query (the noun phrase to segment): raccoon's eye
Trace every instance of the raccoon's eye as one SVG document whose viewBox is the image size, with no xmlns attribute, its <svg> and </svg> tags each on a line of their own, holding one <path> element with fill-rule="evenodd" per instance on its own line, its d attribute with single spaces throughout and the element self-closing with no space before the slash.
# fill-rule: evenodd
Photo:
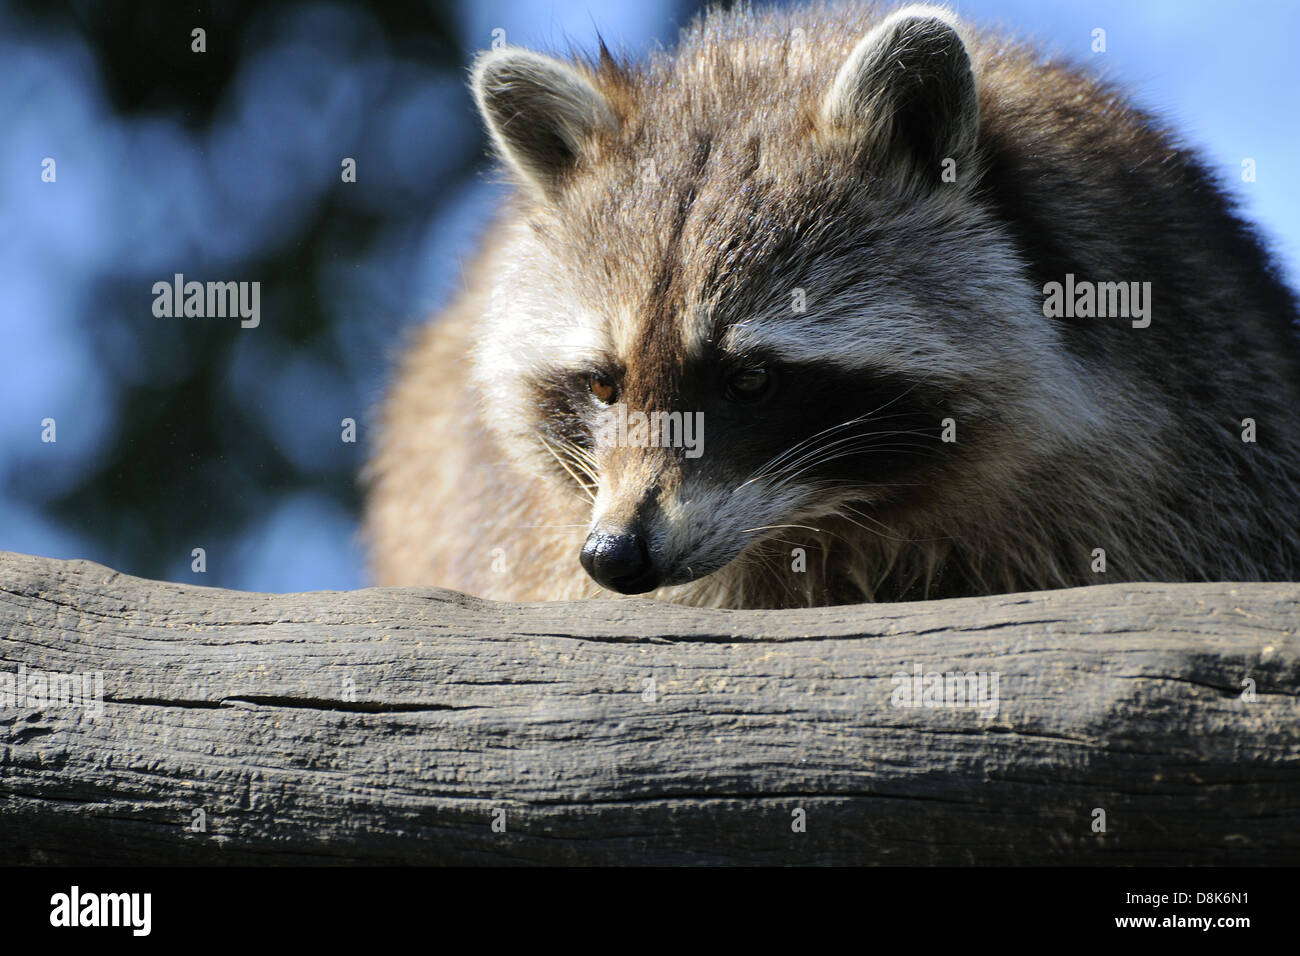
<svg viewBox="0 0 1300 956">
<path fill-rule="evenodd" d="M 768 368 L 758 366 L 742 369 L 730 375 L 725 384 L 725 395 L 729 400 L 739 402 L 754 402 L 764 397 L 772 386 L 774 376 Z"/>
<path fill-rule="evenodd" d="M 617 388 L 615 384 L 596 373 L 591 373 L 587 379 L 587 386 L 593 397 L 599 402 L 606 405 L 613 403 L 617 395 Z"/>
</svg>

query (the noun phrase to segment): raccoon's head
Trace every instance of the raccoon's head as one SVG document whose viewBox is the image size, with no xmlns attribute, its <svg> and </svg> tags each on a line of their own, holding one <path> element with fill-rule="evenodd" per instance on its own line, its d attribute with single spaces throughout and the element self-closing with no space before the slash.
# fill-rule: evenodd
<svg viewBox="0 0 1300 956">
<path fill-rule="evenodd" d="M 969 512 L 975 497 L 993 497 L 1017 456 L 1038 453 L 1078 415 L 1078 398 L 1060 390 L 1070 374 L 1010 240 L 980 198 L 981 128 L 976 79 L 961 29 L 945 10 L 911 6 L 857 36 L 840 36 L 815 16 L 802 28 L 795 15 L 758 36 L 698 23 L 678 51 L 636 69 L 619 65 L 603 50 L 599 61 L 570 64 L 516 48 L 485 53 L 476 64 L 472 88 L 497 150 L 518 186 L 519 215 L 495 264 L 495 286 L 475 365 L 489 420 L 509 446 L 591 497 L 591 524 L 579 559 L 598 584 L 626 594 L 683 584 L 724 568 L 759 543 L 833 513 L 854 514 L 879 529 L 894 515 Z"/>
</svg>

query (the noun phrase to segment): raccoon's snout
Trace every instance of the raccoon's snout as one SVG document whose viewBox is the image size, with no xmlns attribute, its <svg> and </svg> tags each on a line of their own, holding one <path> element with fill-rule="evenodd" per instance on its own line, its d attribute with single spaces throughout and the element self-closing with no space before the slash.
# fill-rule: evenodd
<svg viewBox="0 0 1300 956">
<path fill-rule="evenodd" d="M 613 534 L 594 531 L 587 537 L 581 552 L 580 561 L 583 567 L 596 582 L 607 589 L 626 594 L 639 594 L 653 590 L 659 585 L 660 576 L 653 563 L 644 537 L 636 528 Z"/>
</svg>

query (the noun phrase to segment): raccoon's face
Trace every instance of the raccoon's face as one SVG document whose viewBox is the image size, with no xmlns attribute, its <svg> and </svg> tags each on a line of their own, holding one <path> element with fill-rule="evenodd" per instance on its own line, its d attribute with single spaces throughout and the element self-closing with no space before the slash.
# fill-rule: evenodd
<svg viewBox="0 0 1300 956">
<path fill-rule="evenodd" d="M 578 557 L 599 585 L 626 594 L 683 584 L 722 569 L 752 546 L 835 513 L 877 530 L 902 509 L 942 512 L 968 506 L 970 488 L 993 482 L 1031 434 L 1041 447 L 1080 417 L 1078 397 L 1059 391 L 1069 374 L 1012 245 L 978 200 L 979 124 L 975 82 L 963 42 L 947 12 L 910 7 L 888 18 L 833 62 L 807 57 L 747 70 L 741 52 L 665 62 L 638 78 L 611 63 L 580 69 L 519 49 L 488 53 L 476 67 L 474 90 L 498 150 L 521 185 L 525 210 L 501 264 L 476 369 L 495 429 L 591 499 L 591 525 Z"/>
<path fill-rule="evenodd" d="M 670 364 L 674 374 L 664 377 L 662 365 L 607 365 L 577 384 L 570 409 L 588 404 L 574 416 L 593 440 L 574 454 L 590 466 L 594 493 L 592 527 L 580 554 L 583 567 L 604 587 L 627 594 L 686 583 L 719 570 L 756 542 L 787 536 L 789 529 L 839 510 L 876 507 L 899 496 L 937 462 L 943 396 L 921 382 L 891 375 L 868 376 L 763 350 L 713 348 Z"/>
</svg>

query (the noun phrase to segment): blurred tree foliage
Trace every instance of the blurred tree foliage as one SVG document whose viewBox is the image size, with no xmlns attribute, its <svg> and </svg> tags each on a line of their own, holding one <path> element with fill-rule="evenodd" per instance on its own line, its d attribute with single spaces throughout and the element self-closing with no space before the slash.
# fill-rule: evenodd
<svg viewBox="0 0 1300 956">
<path fill-rule="evenodd" d="M 75 487 L 43 506 L 64 524 L 103 545 L 103 559 L 130 573 L 172 578 L 188 566 L 189 544 L 208 544 L 213 572 L 204 583 L 227 583 L 212 545 L 232 543 L 235 530 L 267 508 L 279 493 L 310 488 L 330 497 L 351 512 L 359 506 L 356 476 L 364 457 L 364 442 L 351 446 L 338 443 L 338 414 L 327 427 L 336 442 L 327 466 L 307 466 L 295 461 L 255 409 L 230 400 L 231 370 L 245 337 L 227 323 L 166 324 L 149 316 L 148 283 L 135 276 L 106 276 L 97 291 L 103 310 L 86 325 L 104 362 L 113 367 L 120 390 L 119 431 L 108 449 Z M 9 9 L 41 30 L 80 36 L 93 52 L 100 78 L 115 111 L 122 115 L 170 118 L 190 132 L 208 130 L 241 70 L 268 41 L 279 12 L 300 11 L 303 4 L 235 1 L 211 5 L 159 0 L 53 3 L 48 0 L 17 0 Z M 341 317 L 322 296 L 323 270 L 346 270 L 371 247 L 381 229 L 413 234 L 430 220 L 456 176 L 430 180 L 423 191 L 378 195 L 384 184 L 367 181 L 367 156 L 388 143 L 341 142 L 324 158 L 338 181 L 339 156 L 360 157 L 359 189 L 372 191 L 367 201 L 358 201 L 333 188 L 297 222 L 292 236 L 213 276 L 207 264 L 177 249 L 177 269 L 196 279 L 260 279 L 263 315 L 275 309 L 275 322 L 264 321 L 253 347 L 288 346 L 309 351 L 321 368 L 353 380 L 345 338 L 329 334 Z M 330 3 L 333 8 L 354 8 L 382 28 L 381 56 L 444 70 L 460 84 L 466 57 L 454 30 L 453 7 L 422 0 L 386 0 L 382 3 Z M 191 30 L 206 29 L 206 53 L 191 52 Z M 477 149 L 465 149 L 457 175 L 470 175 Z M 262 365 L 284 352 L 265 351 Z M 310 419 L 313 409 L 296 409 L 294 413 Z M 360 422 L 368 408 L 352 410 Z"/>
</svg>

